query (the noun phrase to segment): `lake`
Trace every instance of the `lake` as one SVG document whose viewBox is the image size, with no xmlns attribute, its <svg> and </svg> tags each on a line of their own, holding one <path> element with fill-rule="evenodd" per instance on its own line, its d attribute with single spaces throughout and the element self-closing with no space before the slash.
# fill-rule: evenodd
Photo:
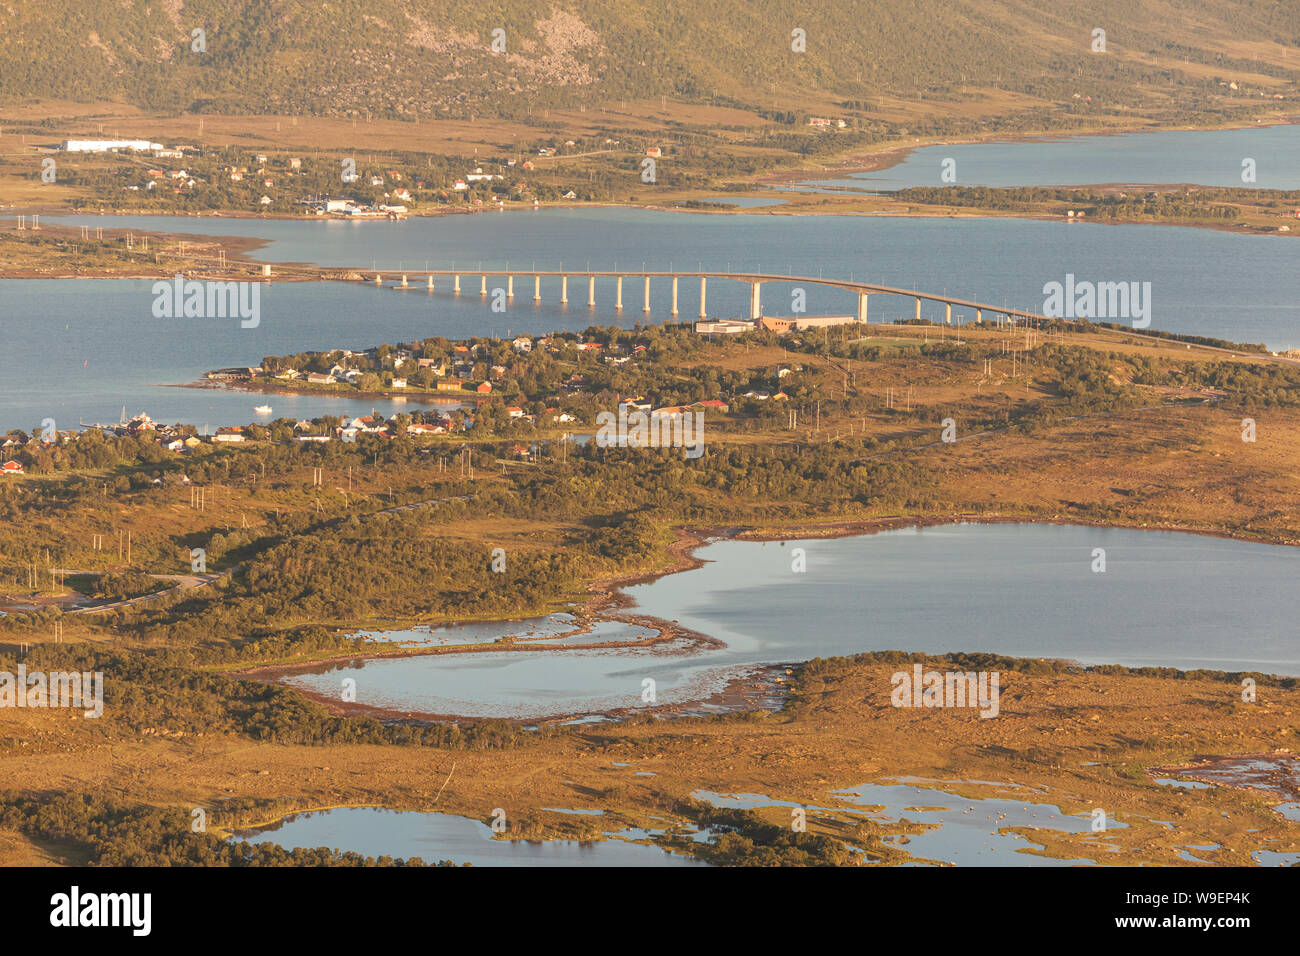
<svg viewBox="0 0 1300 956">
<path fill-rule="evenodd" d="M 735 677 L 765 665 L 872 651 L 987 652 L 1027 658 L 1058 658 L 1097 663 L 1300 675 L 1300 648 L 1294 640 L 1293 584 L 1300 575 L 1300 549 L 1174 533 L 1042 524 L 960 524 L 905 529 L 845 538 L 775 542 L 720 541 L 698 550 L 704 566 L 626 589 L 642 612 L 725 641 L 726 647 L 671 653 L 658 649 L 499 652 L 391 658 L 319 666 L 316 673 L 292 675 L 285 684 L 337 697 L 345 677 L 355 679 L 358 703 L 412 712 L 524 719 L 643 707 L 644 680 L 653 679 L 657 705 L 688 703 L 709 696 Z M 1106 549 L 1106 572 L 1093 573 L 1093 551 Z M 807 571 L 792 571 L 792 551 L 804 549 Z"/>
</svg>

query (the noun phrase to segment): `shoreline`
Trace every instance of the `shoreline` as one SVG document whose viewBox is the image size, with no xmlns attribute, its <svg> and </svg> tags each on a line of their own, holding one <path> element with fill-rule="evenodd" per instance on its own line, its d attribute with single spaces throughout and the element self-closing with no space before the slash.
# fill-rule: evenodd
<svg viewBox="0 0 1300 956">
<path fill-rule="evenodd" d="M 762 174 L 749 181 L 758 188 L 694 193 L 668 204 L 646 201 L 557 202 L 539 206 L 521 205 L 467 209 L 437 208 L 407 213 L 407 219 L 471 216 L 489 212 L 515 212 L 547 210 L 638 209 L 648 211 L 711 215 L 767 215 L 906 218 L 1008 218 L 1057 222 L 1056 216 L 974 209 L 968 214 L 809 210 L 792 212 L 780 209 L 790 200 L 779 196 L 771 206 L 720 208 L 685 208 L 681 203 L 727 203 L 729 199 L 755 198 L 749 193 L 778 192 L 773 187 L 885 170 L 903 163 L 914 151 L 943 145 L 958 146 L 1065 141 L 1078 138 L 1263 129 L 1300 124 L 1300 115 L 1249 125 L 1238 124 L 1158 127 L 1134 126 L 1101 129 L 974 134 L 881 144 L 879 149 L 845 157 L 842 164 L 817 168 L 798 167 Z M 202 212 L 147 211 L 118 209 L 93 211 L 68 209 L 60 206 L 13 206 L 3 207 L 3 217 L 32 214 L 54 217 L 161 217 L 182 221 L 186 219 L 226 219 L 234 221 L 311 222 L 315 221 L 354 222 L 349 218 L 259 213 L 240 210 L 214 210 Z M 153 236 L 204 240 L 246 255 L 270 244 L 271 240 L 240 236 L 220 236 L 179 232 L 149 233 Z M 1288 235 L 1247 226 L 1173 221 L 1107 220 L 1106 225 L 1159 225 L 1201 228 L 1251 235 Z M 1175 183 L 1108 182 L 1045 187 L 1083 190 L 1117 188 L 1175 189 L 1203 184 Z M 23 274 L 32 270 L 11 270 L 0 267 L 0 278 L 157 278 L 153 275 L 37 276 Z M 271 263 L 286 268 L 312 265 L 305 263 Z M 71 235 L 73 228 L 52 224 L 51 229 L 65 229 Z M 795 196 L 815 195 L 796 191 Z M 746 185 L 734 181 L 726 185 Z"/>
<path fill-rule="evenodd" d="M 787 528 L 761 527 L 674 527 L 674 539 L 666 548 L 669 564 L 656 570 L 629 572 L 600 579 L 585 586 L 591 596 L 581 605 L 566 612 L 547 611 L 533 617 L 475 622 L 500 625 L 571 612 L 582 626 L 561 636 L 587 633 L 595 622 L 619 622 L 657 630 L 659 635 L 646 641 L 533 647 L 487 644 L 398 649 L 384 652 L 352 652 L 287 664 L 260 665 L 226 672 L 232 678 L 257 680 L 291 688 L 340 716 L 366 716 L 395 723 L 473 723 L 494 720 L 540 725 L 593 716 L 612 723 L 636 715 L 670 716 L 674 711 L 695 710 L 712 704 L 733 713 L 744 708 L 727 704 L 745 697 L 738 687 L 763 672 L 768 692 L 785 683 L 778 676 L 808 661 L 720 665 L 718 669 L 745 668 L 750 672 L 730 676 L 723 690 L 708 697 L 645 708 L 613 708 L 535 717 L 482 717 L 404 710 L 400 708 L 347 703 L 282 682 L 281 678 L 300 673 L 322 672 L 374 660 L 436 655 L 440 653 L 489 653 L 495 651 L 552 651 L 650 648 L 684 639 L 698 646 L 676 652 L 682 654 L 727 646 L 722 640 L 652 615 L 629 613 L 638 605 L 625 589 L 704 566 L 706 562 L 695 553 L 705 546 L 722 541 L 766 542 L 857 537 L 895 530 L 965 524 L 1039 524 L 1199 535 L 1283 547 L 1300 547 L 1300 542 L 1282 542 L 1192 526 L 1152 527 L 1145 525 L 1008 515 L 953 514 L 938 516 L 899 516 L 844 520 L 822 525 L 798 525 Z M 453 627 L 465 622 L 450 621 L 428 626 Z M 1176 669 L 1183 673 L 1204 668 Z"/>
</svg>

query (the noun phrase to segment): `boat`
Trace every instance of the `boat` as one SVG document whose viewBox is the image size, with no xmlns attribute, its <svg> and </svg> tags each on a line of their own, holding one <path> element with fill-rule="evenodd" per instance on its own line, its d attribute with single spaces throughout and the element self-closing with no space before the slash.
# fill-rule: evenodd
<svg viewBox="0 0 1300 956">
<path fill-rule="evenodd" d="M 254 411 L 259 414 L 272 414 L 272 407 L 268 405 L 259 405 L 254 408 Z"/>
</svg>

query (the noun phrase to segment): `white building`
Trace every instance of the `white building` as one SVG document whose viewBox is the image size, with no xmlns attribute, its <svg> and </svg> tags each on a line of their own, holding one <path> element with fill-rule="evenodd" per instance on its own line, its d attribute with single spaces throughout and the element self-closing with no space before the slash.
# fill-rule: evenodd
<svg viewBox="0 0 1300 956">
<path fill-rule="evenodd" d="M 122 150 L 128 150 L 144 152 L 165 150 L 163 144 L 151 142 L 147 140 L 68 140 L 63 143 L 63 150 L 67 152 L 89 152 L 98 153 Z"/>
</svg>

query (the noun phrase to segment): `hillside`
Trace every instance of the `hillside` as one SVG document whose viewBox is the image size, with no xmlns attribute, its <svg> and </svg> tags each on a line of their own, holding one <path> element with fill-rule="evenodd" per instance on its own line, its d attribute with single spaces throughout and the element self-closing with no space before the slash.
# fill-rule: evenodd
<svg viewBox="0 0 1300 956">
<path fill-rule="evenodd" d="M 18 0 L 0 8 L 0 106 L 40 100 L 117 101 L 148 111 L 404 118 L 528 117 L 533 111 L 664 97 L 778 111 L 800 106 L 871 112 L 906 99 L 906 113 L 924 117 L 930 105 L 1000 100 L 999 112 L 1049 109 L 1131 111 L 1178 121 L 1204 120 L 1280 92 L 1291 100 L 1300 71 L 1300 4 L 1256 0 L 880 0 L 866 8 L 850 0 L 802 4 L 781 0 L 718 0 L 705 6 L 666 4 L 656 10 L 621 0 L 329 0 L 120 0 L 94 5 L 65 0 Z M 1106 30 L 1106 54 L 1092 52 L 1092 30 Z M 191 50 L 191 30 L 205 30 L 206 52 Z M 491 52 L 492 30 L 505 30 L 505 53 Z M 794 29 L 806 30 L 806 52 L 791 51 Z"/>
</svg>

